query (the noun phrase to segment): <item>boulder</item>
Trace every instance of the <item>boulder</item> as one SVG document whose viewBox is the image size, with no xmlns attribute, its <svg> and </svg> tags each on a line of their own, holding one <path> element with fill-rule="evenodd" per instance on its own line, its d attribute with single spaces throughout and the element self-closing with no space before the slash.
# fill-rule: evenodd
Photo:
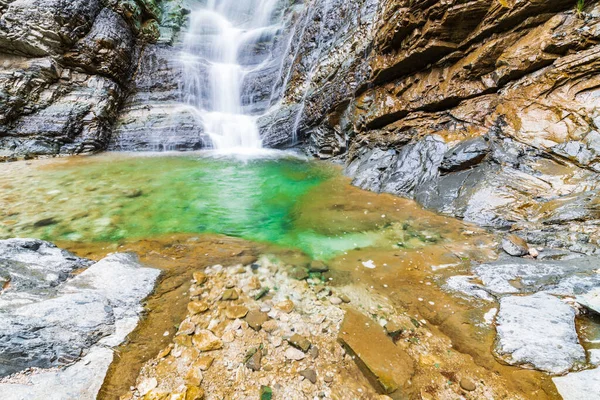
<svg viewBox="0 0 600 400">
<path fill-rule="evenodd" d="M 76 257 L 46 242 L 19 239 L 0 241 L 0 256 L 3 264 L 10 267 L 10 275 L 15 285 L 9 285 L 0 298 L 0 313 L 4 322 L 0 327 L 0 376 L 10 375 L 32 367 L 45 369 L 26 377 L 27 384 L 22 384 L 24 377 L 17 375 L 14 381 L 10 378 L 0 383 L 0 392 L 9 394 L 8 399 L 37 398 L 43 393 L 52 393 L 62 399 L 95 398 L 113 357 L 112 347 L 119 345 L 136 326 L 142 309 L 141 302 L 152 290 L 160 271 L 143 267 L 133 254 L 113 254 L 96 263 Z M 64 366 L 68 368 L 44 370 L 48 368 Z"/>
<path fill-rule="evenodd" d="M 537 293 L 530 296 L 509 296 L 501 299 L 499 311 L 496 317 L 497 340 L 495 351 L 503 360 L 512 365 L 529 366 L 553 374 L 563 374 L 578 365 L 585 363 L 586 359 L 585 351 L 579 342 L 575 326 L 575 312 L 571 307 L 552 295 L 544 293 Z"/>
<path fill-rule="evenodd" d="M 357 364 L 367 377 L 377 382 L 385 393 L 392 393 L 400 390 L 400 394 L 410 386 L 410 380 L 414 373 L 413 361 L 408 354 L 395 345 L 378 323 L 361 313 L 352 309 L 348 309 L 341 326 L 338 339 L 352 354 L 356 356 Z"/>
</svg>

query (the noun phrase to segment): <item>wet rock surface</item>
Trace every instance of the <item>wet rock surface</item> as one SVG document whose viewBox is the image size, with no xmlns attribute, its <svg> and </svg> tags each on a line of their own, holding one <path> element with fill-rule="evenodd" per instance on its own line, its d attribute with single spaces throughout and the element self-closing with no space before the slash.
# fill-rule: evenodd
<svg viewBox="0 0 600 400">
<path fill-rule="evenodd" d="M 496 318 L 496 324 L 498 336 L 496 352 L 511 364 L 524 365 L 531 365 L 535 368 L 555 374 L 561 374 L 570 370 L 577 365 L 585 362 L 586 358 L 584 349 L 579 343 L 575 327 L 575 312 L 571 307 L 552 295 L 540 293 L 529 296 L 509 296 L 501 299 L 499 312 Z"/>
<path fill-rule="evenodd" d="M 69 1 L 55 0 L 47 1 L 30 0 L 5 2 L 0 5 L 0 47 L 2 67 L 0 71 L 0 161 L 48 155 L 92 152 L 106 149 L 113 135 L 114 125 L 121 113 L 121 104 L 129 92 L 130 81 L 141 59 L 145 45 L 158 41 L 159 37 L 172 35 L 182 24 L 182 8 L 178 1 L 130 0 L 83 0 Z"/>
<path fill-rule="evenodd" d="M 498 302 L 499 310 L 493 309 L 488 318 L 494 319 L 496 328 L 495 354 L 505 362 L 527 368 L 533 368 L 557 375 L 568 373 L 563 379 L 567 388 L 573 374 L 573 382 L 579 379 L 577 369 L 589 367 L 588 362 L 594 359 L 594 346 L 584 349 L 580 330 L 576 329 L 575 318 L 586 319 L 592 317 L 581 313 L 581 306 L 594 310 L 600 281 L 597 257 L 565 252 L 541 249 L 536 259 L 504 256 L 497 261 L 472 266 L 473 276 L 453 276 L 447 280 L 447 289 L 461 293 L 469 298 L 481 299 L 487 302 Z M 593 385 L 595 377 L 585 385 Z"/>
<path fill-rule="evenodd" d="M 414 372 L 413 360 L 405 352 L 395 346 L 393 342 L 379 325 L 375 324 L 371 319 L 356 311 L 349 309 L 346 313 L 342 324 L 340 328 L 339 339 L 359 360 L 360 365 L 364 365 L 365 372 L 378 382 L 385 393 L 392 393 L 398 390 L 402 392 L 410 385 L 410 380 Z"/>
<path fill-rule="evenodd" d="M 0 328 L 0 387 L 6 399 L 37 398 L 50 391 L 65 399 L 93 398 L 97 393 L 113 357 L 112 347 L 122 342 L 127 334 L 135 328 L 141 311 L 141 302 L 152 290 L 159 271 L 141 266 L 134 255 L 128 254 L 113 254 L 96 263 L 79 258 L 48 243 L 37 240 L 17 239 L 0 241 L 0 262 L 7 267 L 9 283 L 0 294 L 0 312 L 3 322 Z M 52 367 L 67 367 L 61 370 Z"/>
<path fill-rule="evenodd" d="M 388 192 L 412 198 L 431 209 L 483 225 L 520 231 L 533 244 L 593 253 L 598 245 L 598 228 L 594 195 L 598 180 L 596 164 L 597 126 L 594 121 L 596 84 L 597 36 L 600 13 L 596 2 L 589 2 L 578 12 L 567 2 L 504 2 L 501 7 L 495 2 L 428 2 L 364 0 L 352 3 L 333 0 L 316 1 L 300 12 L 292 39 L 274 100 L 279 104 L 260 124 L 267 146 L 286 147 L 296 139 L 312 155 L 345 163 L 347 173 L 358 186 L 378 192 Z M 587 220 L 585 228 L 577 224 Z M 287 134 L 293 128 L 294 136 Z"/>
</svg>

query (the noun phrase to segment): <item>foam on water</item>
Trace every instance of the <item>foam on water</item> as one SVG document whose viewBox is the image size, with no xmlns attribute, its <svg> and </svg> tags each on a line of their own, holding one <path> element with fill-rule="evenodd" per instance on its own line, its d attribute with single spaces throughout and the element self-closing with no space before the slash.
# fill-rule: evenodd
<svg viewBox="0 0 600 400">
<path fill-rule="evenodd" d="M 254 67 L 242 65 L 239 61 L 240 46 L 251 46 L 265 35 L 274 35 L 278 28 L 275 15 L 280 0 L 247 0 L 243 2 L 236 0 L 211 0 L 204 6 L 200 6 L 192 11 L 189 29 L 185 37 L 184 46 L 180 59 L 184 68 L 184 80 L 182 84 L 182 101 L 197 110 L 196 115 L 204 127 L 205 131 L 211 138 L 213 147 L 217 149 L 243 149 L 246 153 L 253 149 L 260 149 L 262 145 L 256 121 L 257 116 L 244 114 L 242 102 L 242 86 L 244 78 Z M 207 88 L 203 83 L 202 76 L 207 71 L 209 84 Z"/>
</svg>

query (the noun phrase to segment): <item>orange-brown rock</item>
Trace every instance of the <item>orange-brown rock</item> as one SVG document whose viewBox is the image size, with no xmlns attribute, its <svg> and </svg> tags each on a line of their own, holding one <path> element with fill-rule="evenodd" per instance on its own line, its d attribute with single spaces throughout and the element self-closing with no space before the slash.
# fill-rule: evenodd
<svg viewBox="0 0 600 400">
<path fill-rule="evenodd" d="M 361 313 L 352 309 L 348 309 L 340 329 L 339 340 L 350 352 L 356 356 L 356 362 L 365 374 L 380 385 L 384 393 L 392 393 L 398 390 L 408 389 L 409 382 L 414 373 L 413 361 L 409 355 L 395 345 L 378 323 Z"/>
</svg>

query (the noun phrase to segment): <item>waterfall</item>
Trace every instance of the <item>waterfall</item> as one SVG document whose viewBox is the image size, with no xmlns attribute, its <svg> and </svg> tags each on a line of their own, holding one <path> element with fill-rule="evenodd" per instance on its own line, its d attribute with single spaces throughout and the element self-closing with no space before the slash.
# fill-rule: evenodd
<svg viewBox="0 0 600 400">
<path fill-rule="evenodd" d="M 191 12 L 189 29 L 185 37 L 181 58 L 183 65 L 182 102 L 194 109 L 216 149 L 232 149 L 237 148 L 254 149 L 261 148 L 261 140 L 256 121 L 258 116 L 247 113 L 242 102 L 242 86 L 246 75 L 258 66 L 252 65 L 243 65 L 240 61 L 240 51 L 256 45 L 267 35 L 274 36 L 279 27 L 273 23 L 280 0 L 208 0 L 206 5 L 199 6 Z M 209 85 L 203 84 L 208 79 Z"/>
</svg>

